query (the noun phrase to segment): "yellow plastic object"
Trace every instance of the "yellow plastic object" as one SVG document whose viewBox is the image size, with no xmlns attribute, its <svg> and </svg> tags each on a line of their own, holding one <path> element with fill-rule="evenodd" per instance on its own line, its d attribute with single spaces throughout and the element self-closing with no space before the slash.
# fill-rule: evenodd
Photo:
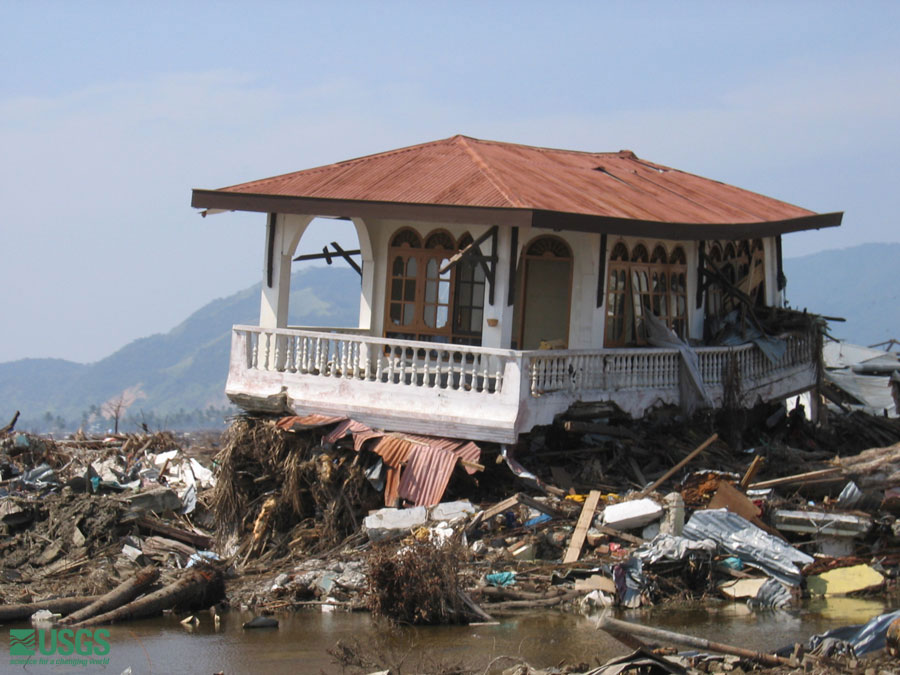
<svg viewBox="0 0 900 675">
<path fill-rule="evenodd" d="M 881 585 L 885 578 L 878 572 L 869 566 L 864 564 L 834 569 L 819 575 L 807 577 L 807 586 L 811 594 L 828 596 L 845 594 Z"/>
</svg>

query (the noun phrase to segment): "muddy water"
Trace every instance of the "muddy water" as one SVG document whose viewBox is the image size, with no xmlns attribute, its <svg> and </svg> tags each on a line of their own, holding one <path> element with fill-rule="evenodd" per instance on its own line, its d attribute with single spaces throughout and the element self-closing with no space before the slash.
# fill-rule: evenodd
<svg viewBox="0 0 900 675">
<path fill-rule="evenodd" d="M 368 614 L 306 612 L 281 616 L 279 629 L 242 630 L 241 625 L 253 615 L 233 611 L 224 615 L 217 632 L 208 613 L 199 614 L 200 626 L 189 632 L 173 616 L 110 627 L 109 665 L 101 671 L 91 667 L 38 665 L 10 666 L 7 660 L 8 649 L 0 658 L 0 672 L 61 673 L 105 672 L 117 675 L 130 665 L 133 673 L 266 673 L 329 673 L 341 671 L 326 651 L 339 640 L 359 639 L 368 655 L 381 654 L 388 662 L 406 658 L 403 672 L 416 672 L 422 658 L 470 664 L 482 670 L 492 658 L 515 655 L 537 666 L 582 662 L 594 664 L 626 651 L 619 644 L 595 629 L 592 620 L 571 614 L 539 613 L 504 619 L 500 625 L 406 629 L 392 632 L 374 623 Z M 618 617 L 736 645 L 767 651 L 838 626 L 863 622 L 898 603 L 845 598 L 813 601 L 792 612 L 750 612 L 744 605 L 728 604 L 674 609 L 624 612 Z M 0 634 L 7 645 L 9 633 L 3 628 Z"/>
</svg>

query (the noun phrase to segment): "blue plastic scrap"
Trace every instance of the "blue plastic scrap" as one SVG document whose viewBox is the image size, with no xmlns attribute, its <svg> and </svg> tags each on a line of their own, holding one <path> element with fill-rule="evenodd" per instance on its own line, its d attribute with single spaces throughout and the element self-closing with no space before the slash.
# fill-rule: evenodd
<svg viewBox="0 0 900 675">
<path fill-rule="evenodd" d="M 485 580 L 487 584 L 498 587 L 505 587 L 513 585 L 516 583 L 516 573 L 511 571 L 505 571 L 507 572 L 490 573 L 485 576 Z"/>
</svg>

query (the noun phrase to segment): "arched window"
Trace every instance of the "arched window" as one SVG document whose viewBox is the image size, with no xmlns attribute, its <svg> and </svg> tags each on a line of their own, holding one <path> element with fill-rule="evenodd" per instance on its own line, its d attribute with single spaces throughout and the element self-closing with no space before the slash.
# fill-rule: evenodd
<svg viewBox="0 0 900 675">
<path fill-rule="evenodd" d="M 483 314 L 486 279 L 483 266 L 479 262 L 468 259 L 463 259 L 457 265 L 456 272 L 455 299 L 453 317 L 453 326 L 454 342 L 465 344 L 480 344 L 483 327 Z M 461 250 L 472 244 L 473 240 L 470 235 L 466 234 L 459 239 L 459 249 Z"/>
<path fill-rule="evenodd" d="M 683 248 L 677 245 L 669 255 L 663 243 L 657 242 L 651 246 L 652 254 L 648 254 L 648 247 L 643 244 L 636 244 L 630 251 L 622 241 L 613 246 L 608 265 L 606 322 L 604 344 L 608 347 L 614 347 L 646 343 L 646 328 L 643 319 L 648 311 L 662 320 L 682 337 L 686 335 L 687 317 L 686 278 L 686 256 Z"/>
<path fill-rule="evenodd" d="M 436 230 L 423 237 L 412 228 L 403 228 L 395 233 L 390 240 L 387 305 L 384 327 L 385 336 L 434 342 L 450 342 L 481 345 L 485 282 L 485 275 L 479 261 L 465 258 L 450 268 L 450 260 L 459 250 L 472 243 L 472 236 L 464 235 L 457 244 L 453 236 L 445 230 Z M 457 302 L 455 295 L 463 294 L 462 302 Z"/>
</svg>

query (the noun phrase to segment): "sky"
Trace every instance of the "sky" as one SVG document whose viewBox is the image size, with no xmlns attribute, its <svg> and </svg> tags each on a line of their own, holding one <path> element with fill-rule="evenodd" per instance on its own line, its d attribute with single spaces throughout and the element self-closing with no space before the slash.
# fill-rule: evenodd
<svg viewBox="0 0 900 675">
<path fill-rule="evenodd" d="M 233 213 L 202 218 L 190 206 L 191 188 L 215 188 L 460 134 L 486 139 L 591 151 L 633 150 L 640 157 L 762 193 L 820 212 L 845 211 L 842 228 L 784 236 L 786 258 L 868 242 L 898 242 L 900 127 L 900 2 L 789 2 L 390 2 L 63 2 L 0 0 L 0 316 L 0 362 L 41 356 L 93 363 L 136 338 L 169 330 L 210 300 L 231 294 L 262 279 L 265 215 Z M 316 251 L 333 239 L 355 246 L 355 237 L 343 222 L 322 221 L 301 241 L 300 252 Z"/>
</svg>

